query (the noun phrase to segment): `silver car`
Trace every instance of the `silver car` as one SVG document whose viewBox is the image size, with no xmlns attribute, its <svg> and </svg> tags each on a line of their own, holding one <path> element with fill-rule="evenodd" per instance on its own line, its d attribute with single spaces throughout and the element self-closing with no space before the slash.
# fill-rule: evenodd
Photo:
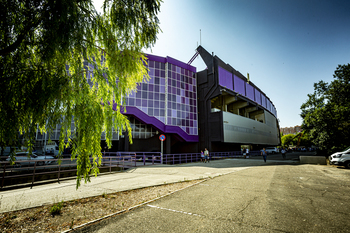
<svg viewBox="0 0 350 233">
<path fill-rule="evenodd" d="M 34 153 L 28 157 L 29 153 L 27 152 L 17 152 L 16 154 L 15 161 L 17 161 L 16 165 L 21 166 L 34 166 L 35 163 L 40 166 L 45 164 L 49 164 L 53 162 L 54 157 L 52 156 L 38 155 Z M 10 157 L 9 158 L 8 156 L 7 161 L 10 161 Z M 52 160 L 50 161 L 40 161 L 42 160 Z"/>
</svg>

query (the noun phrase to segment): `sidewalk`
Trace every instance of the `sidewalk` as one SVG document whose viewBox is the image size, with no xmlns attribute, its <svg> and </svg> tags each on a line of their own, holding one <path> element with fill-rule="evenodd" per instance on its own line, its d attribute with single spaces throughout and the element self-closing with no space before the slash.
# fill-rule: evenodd
<svg viewBox="0 0 350 233">
<path fill-rule="evenodd" d="M 76 191 L 76 179 L 62 181 L 60 183 L 54 183 L 36 186 L 32 188 L 23 188 L 15 190 L 4 191 L 0 192 L 0 213 L 35 207 L 55 203 L 62 201 L 68 201 L 88 197 L 111 193 L 151 186 L 177 182 L 187 180 L 192 180 L 218 176 L 246 169 L 255 166 L 260 166 L 265 163 L 260 159 L 228 159 L 224 160 L 211 161 L 210 163 L 193 163 L 177 165 L 158 165 L 133 168 L 121 173 L 114 173 L 91 178 L 91 182 L 86 184 L 82 182 L 81 186 Z M 287 161 L 269 160 L 267 164 L 272 165 L 282 163 L 296 163 L 295 161 L 285 160 Z"/>
</svg>

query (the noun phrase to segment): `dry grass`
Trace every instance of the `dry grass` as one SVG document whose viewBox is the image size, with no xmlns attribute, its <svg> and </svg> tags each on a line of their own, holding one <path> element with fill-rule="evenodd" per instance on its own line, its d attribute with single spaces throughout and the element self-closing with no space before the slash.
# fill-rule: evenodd
<svg viewBox="0 0 350 233">
<path fill-rule="evenodd" d="M 4 232 L 59 232 L 71 229 L 80 225 L 123 210 L 128 210 L 129 208 L 146 202 L 199 182 L 200 181 L 188 181 L 151 187 L 109 194 L 103 194 L 100 196 L 87 198 L 64 202 L 60 214 L 53 216 L 50 212 L 53 205 L 39 207 L 0 214 L 0 229 Z"/>
</svg>

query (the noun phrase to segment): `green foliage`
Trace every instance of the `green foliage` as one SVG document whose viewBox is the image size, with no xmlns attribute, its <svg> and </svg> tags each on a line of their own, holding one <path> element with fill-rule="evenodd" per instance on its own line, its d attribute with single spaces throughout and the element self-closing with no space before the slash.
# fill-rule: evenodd
<svg viewBox="0 0 350 233">
<path fill-rule="evenodd" d="M 301 136 L 299 146 L 311 147 L 312 146 L 312 142 L 310 138 L 310 136 L 307 132 L 303 132 L 303 134 Z"/>
<path fill-rule="evenodd" d="M 63 205 L 63 201 L 62 201 L 58 203 L 57 203 L 52 206 L 50 210 L 50 214 L 54 216 L 56 215 L 60 215 L 61 213 L 61 212 Z"/>
<path fill-rule="evenodd" d="M 285 134 L 287 135 L 283 135 L 281 138 L 281 143 L 283 147 L 288 147 L 292 145 L 296 145 L 295 139 L 295 135 L 291 134 Z"/>
<path fill-rule="evenodd" d="M 303 119 L 302 129 L 309 134 L 311 141 L 322 150 L 328 153 L 343 149 L 349 145 L 350 139 L 350 64 L 345 65 L 339 65 L 333 74 L 334 80 L 329 84 L 322 81 L 314 84 L 314 94 L 308 94 L 308 99 L 301 107 L 301 116 Z"/>
<path fill-rule="evenodd" d="M 136 89 L 136 83 L 149 79 L 148 71 L 144 65 L 147 61 L 141 49 L 152 46 L 156 40 L 156 36 L 159 31 L 158 20 L 156 16 L 160 8 L 160 0 L 123 0 L 105 1 L 103 13 L 98 13 L 94 8 L 91 0 L 71 0 L 67 1 L 31 0 L 26 1 L 6 0 L 1 3 L 0 13 L 2 17 L 0 35 L 0 83 L 1 87 L 0 98 L 0 146 L 15 146 L 22 137 L 28 146 L 33 144 L 37 127 L 43 132 L 50 132 L 59 122 L 61 126 L 59 149 L 61 153 L 69 145 L 72 149 L 72 158 L 77 158 L 77 189 L 82 178 L 87 182 L 92 174 L 97 175 L 101 157 L 100 139 L 102 132 L 106 132 L 106 140 L 109 148 L 111 145 L 112 131 L 113 127 L 121 133 L 126 128 L 131 141 L 131 129 L 128 120 L 122 113 L 122 97 Z"/>
</svg>

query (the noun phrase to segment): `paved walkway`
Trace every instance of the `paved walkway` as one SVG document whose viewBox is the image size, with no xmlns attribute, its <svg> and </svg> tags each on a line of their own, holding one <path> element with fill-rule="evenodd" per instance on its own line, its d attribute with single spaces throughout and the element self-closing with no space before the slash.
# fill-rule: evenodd
<svg viewBox="0 0 350 233">
<path fill-rule="evenodd" d="M 153 232 L 157 233 L 170 232 L 250 232 L 269 233 L 274 232 L 278 233 L 285 232 L 349 232 L 350 226 L 349 216 L 350 202 L 349 196 L 350 186 L 350 170 L 333 166 L 301 164 L 293 165 L 291 161 L 277 162 L 269 160 L 266 164 L 259 160 L 242 160 L 224 161 L 233 164 L 241 164 L 239 172 L 239 167 L 234 168 L 231 173 L 205 181 L 184 190 L 143 205 L 130 211 L 102 220 L 81 228 L 75 229 L 73 233 L 106 233 L 117 232 L 124 233 Z M 259 165 L 254 167 L 254 163 Z"/>
<path fill-rule="evenodd" d="M 231 159 L 212 161 L 209 163 L 194 163 L 178 165 L 159 165 L 133 168 L 121 173 L 114 173 L 91 178 L 91 182 L 86 184 L 84 182 L 76 191 L 76 180 L 74 179 L 61 181 L 61 183 L 54 183 L 35 186 L 31 189 L 25 188 L 0 192 L 0 213 L 12 211 L 56 203 L 62 201 L 68 201 L 88 197 L 128 190 L 164 184 L 165 183 L 172 183 L 187 180 L 192 180 L 218 176 L 250 168 L 251 167 L 263 165 L 264 163 L 261 158 L 256 159 Z M 287 163 L 298 163 L 298 161 L 286 160 L 268 160 L 267 164 L 271 165 Z"/>
</svg>

